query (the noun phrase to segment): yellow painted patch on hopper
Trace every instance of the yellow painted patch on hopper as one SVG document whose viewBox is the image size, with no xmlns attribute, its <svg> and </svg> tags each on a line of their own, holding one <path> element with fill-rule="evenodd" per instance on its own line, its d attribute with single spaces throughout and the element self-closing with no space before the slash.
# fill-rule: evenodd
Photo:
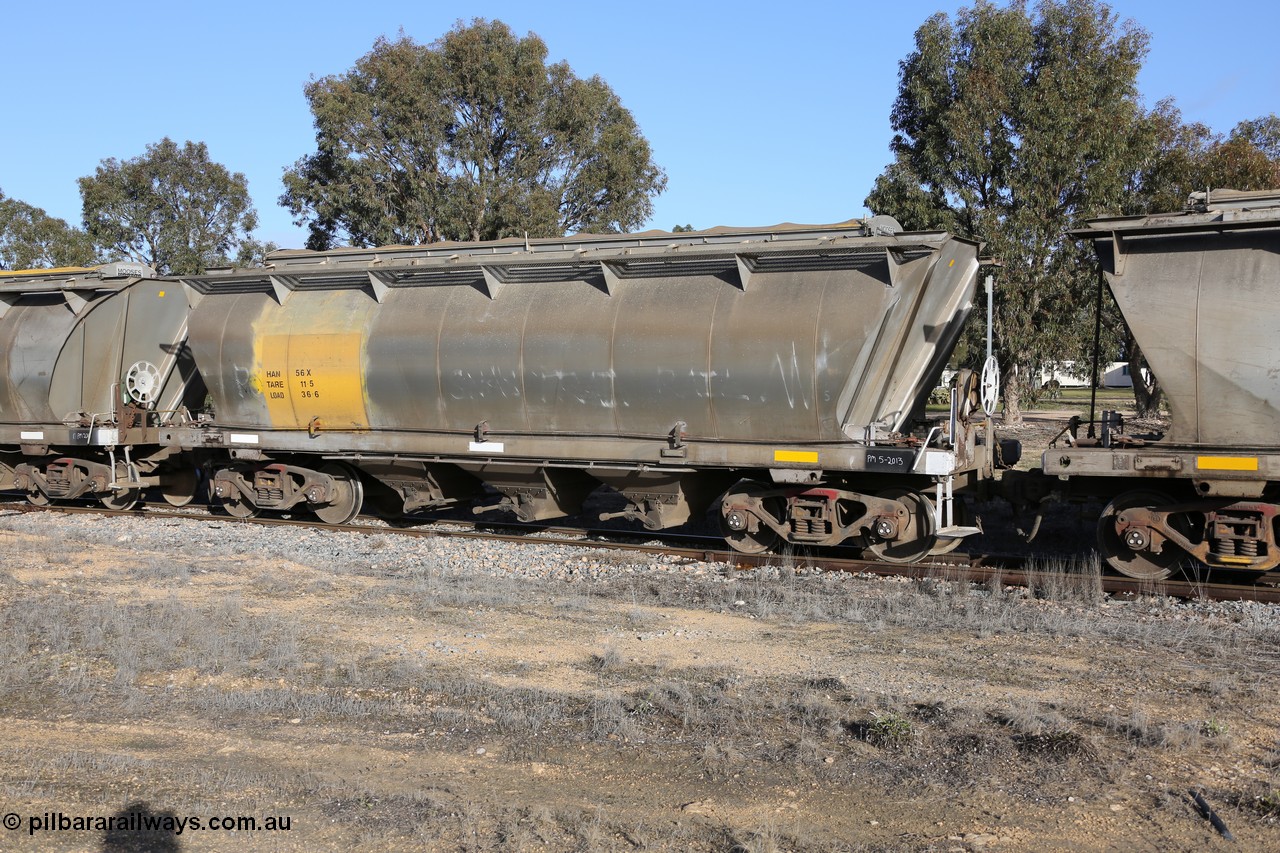
<svg viewBox="0 0 1280 853">
<path fill-rule="evenodd" d="M 774 450 L 774 461 L 779 462 L 817 464 L 819 460 L 819 454 L 815 451 L 783 450 Z"/>
<path fill-rule="evenodd" d="M 90 267 L 59 267 L 43 269 L 30 269 L 8 270 L 0 271 L 0 277 L 16 276 L 49 275 L 84 273 L 94 272 L 96 268 Z"/>
<path fill-rule="evenodd" d="M 1196 460 L 1196 467 L 1200 470 L 1245 471 L 1257 471 L 1259 466 L 1257 457 L 1209 456 L 1199 456 Z"/>
<path fill-rule="evenodd" d="M 257 387 L 265 397 L 272 425 L 278 428 L 307 428 L 317 418 L 321 429 L 368 428 L 368 417 L 363 394 L 361 356 L 362 335 L 358 333 L 287 335 L 268 335 L 259 339 L 260 368 L 255 375 Z"/>
</svg>

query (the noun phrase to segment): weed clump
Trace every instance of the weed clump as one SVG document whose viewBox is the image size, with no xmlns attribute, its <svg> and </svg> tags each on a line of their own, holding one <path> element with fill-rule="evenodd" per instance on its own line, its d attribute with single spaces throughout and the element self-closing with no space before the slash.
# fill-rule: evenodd
<svg viewBox="0 0 1280 853">
<path fill-rule="evenodd" d="M 1275 788 L 1271 788 L 1264 794 L 1256 796 L 1253 801 L 1253 810 L 1268 818 L 1275 818 L 1280 817 L 1280 789 Z"/>
<path fill-rule="evenodd" d="M 599 673 L 605 673 L 617 670 L 621 667 L 624 661 L 622 653 L 615 646 L 609 646 L 590 656 L 590 668 Z"/>
<path fill-rule="evenodd" d="M 1089 745 L 1078 732 L 1058 729 L 1032 733 L 1025 733 L 1014 736 L 1013 740 L 1019 751 L 1026 755 L 1046 756 L 1057 758 L 1072 757 L 1091 753 Z"/>
<path fill-rule="evenodd" d="M 1214 738 L 1221 737 L 1227 734 L 1229 730 L 1229 726 L 1215 717 L 1212 717 L 1201 722 L 1200 732 L 1207 737 Z"/>
<path fill-rule="evenodd" d="M 898 748 L 905 746 L 913 739 L 915 732 L 915 726 L 909 718 L 896 712 L 873 712 L 871 721 L 866 728 L 866 740 L 875 745 L 883 747 Z"/>
</svg>

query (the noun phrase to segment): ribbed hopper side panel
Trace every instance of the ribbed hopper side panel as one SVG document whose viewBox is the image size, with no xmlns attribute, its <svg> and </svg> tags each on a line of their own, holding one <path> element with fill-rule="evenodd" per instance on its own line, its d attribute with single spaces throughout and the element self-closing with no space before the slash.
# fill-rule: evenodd
<svg viewBox="0 0 1280 853">
<path fill-rule="evenodd" d="M 55 367 L 64 344 L 72 337 L 76 327 L 76 319 L 59 294 L 32 296 L 9 309 L 0 320 L 0 422 L 13 425 L 57 422 L 64 413 L 55 414 L 49 404 L 49 391 Z M 82 347 L 74 356 L 82 357 Z"/>
<path fill-rule="evenodd" d="M 414 265 L 413 249 L 396 249 L 395 263 L 310 273 L 304 268 L 209 277 L 194 283 L 203 293 L 192 314 L 191 345 L 208 380 L 220 424 L 263 429 L 339 429 L 472 432 L 482 423 L 495 435 L 664 436 L 680 423 L 689 439 L 748 442 L 844 441 L 864 435 L 868 424 L 899 428 L 949 354 L 970 304 L 977 270 L 977 246 L 942 234 L 828 243 L 814 239 L 802 247 L 745 242 L 729 249 L 695 247 L 674 257 L 668 247 L 620 249 L 595 261 L 539 262 L 538 257 L 489 259 L 480 247 L 436 269 Z"/>
<path fill-rule="evenodd" d="M 1227 446 L 1276 446 L 1280 439 L 1280 231 L 1264 230 L 1228 231 L 1205 229 L 1178 234 L 1124 238 L 1118 265 L 1114 251 L 1106 253 L 1107 279 L 1129 326 L 1166 394 L 1172 414 L 1170 441 Z"/>
</svg>

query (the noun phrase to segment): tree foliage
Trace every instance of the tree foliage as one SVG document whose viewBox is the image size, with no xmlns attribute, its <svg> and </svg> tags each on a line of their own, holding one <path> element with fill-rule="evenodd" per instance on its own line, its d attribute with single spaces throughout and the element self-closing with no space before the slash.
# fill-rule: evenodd
<svg viewBox="0 0 1280 853">
<path fill-rule="evenodd" d="M 1023 2 L 1001 8 L 985 0 L 959 12 L 954 23 L 944 14 L 933 15 L 916 33 L 914 50 L 900 65 L 900 91 L 892 113 L 894 163 L 879 177 L 866 203 L 873 210 L 894 215 L 907 227 L 944 227 L 979 237 L 1002 263 L 994 326 L 1005 367 L 1006 419 L 1019 420 L 1019 395 L 1028 388 L 1032 366 L 1082 356 L 1092 332 L 1092 296 L 1096 281 L 1091 254 L 1066 234 L 1073 223 L 1120 207 L 1129 178 L 1144 153 L 1133 129 L 1142 117 L 1135 80 L 1147 47 L 1147 33 L 1131 23 L 1119 23 L 1108 7 L 1093 0 L 1045 0 L 1030 14 Z"/>
<path fill-rule="evenodd" d="M 619 231 L 635 229 L 652 215 L 652 198 L 665 187 L 665 175 L 652 161 L 650 146 L 614 92 L 601 78 L 578 79 L 564 61 L 548 65 L 546 44 L 533 33 L 519 38 L 502 22 L 476 19 L 469 25 L 460 24 L 431 45 L 420 45 L 402 34 L 395 42 L 381 38 L 348 72 L 311 81 L 304 89 L 315 119 L 317 150 L 286 171 L 281 201 L 310 232 L 308 246 L 321 249 L 342 242 L 360 246 L 490 239 L 513 235 L 556 236 L 573 231 Z"/>
<path fill-rule="evenodd" d="M 0 269 L 14 270 L 59 267 L 87 266 L 100 262 L 93 242 L 87 233 L 71 226 L 64 220 L 50 216 L 44 210 L 16 199 L 8 198 L 0 190 Z"/>
<path fill-rule="evenodd" d="M 1230 134 L 1230 140 L 1247 143 L 1262 153 L 1273 164 L 1280 162 L 1280 117 L 1273 113 L 1257 119 L 1241 121 Z"/>
<path fill-rule="evenodd" d="M 94 175 L 79 178 L 85 228 L 99 246 L 155 268 L 161 274 L 187 275 L 200 273 L 223 262 L 257 225 L 257 217 L 249 196 L 246 177 L 210 160 L 206 144 L 187 141 L 181 148 L 167 137 L 147 147 L 145 155 L 129 160 L 104 159 Z"/>
<path fill-rule="evenodd" d="M 1238 123 L 1229 135 L 1216 134 L 1202 123 L 1185 123 L 1172 99 L 1164 99 L 1144 118 L 1138 128 L 1147 155 L 1131 177 L 1128 196 L 1120 212 L 1131 214 L 1180 210 L 1191 192 L 1217 188 L 1248 190 L 1280 187 L 1280 119 L 1274 115 Z"/>
<path fill-rule="evenodd" d="M 272 241 L 263 242 L 250 237 L 245 239 L 240 242 L 236 256 L 232 259 L 228 259 L 234 266 L 242 268 L 263 266 L 266 262 L 266 256 L 280 247 Z"/>
</svg>

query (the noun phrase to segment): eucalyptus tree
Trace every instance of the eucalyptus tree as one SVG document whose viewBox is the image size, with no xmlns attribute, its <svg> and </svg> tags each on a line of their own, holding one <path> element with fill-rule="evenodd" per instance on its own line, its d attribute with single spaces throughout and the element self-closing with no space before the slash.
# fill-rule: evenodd
<svg viewBox="0 0 1280 853">
<path fill-rule="evenodd" d="M 623 231 L 637 228 L 652 215 L 652 198 L 665 187 L 665 173 L 653 162 L 650 146 L 614 91 L 600 77 L 578 78 L 564 61 L 548 65 L 546 44 L 533 33 L 518 38 L 503 22 L 476 19 L 469 25 L 460 24 L 429 46 L 402 35 L 393 42 L 382 37 L 348 72 L 312 80 L 304 89 L 316 124 L 316 151 L 299 159 L 284 177 L 285 191 L 279 200 L 310 233 L 308 246 L 414 244 L 447 240 L 483 240 L 515 235 L 556 236 L 575 231 Z"/>
<path fill-rule="evenodd" d="M 0 269 L 12 270 L 91 265 L 100 261 L 93 242 L 87 233 L 68 224 L 65 220 L 48 215 L 44 210 L 17 199 L 9 198 L 0 190 Z"/>
<path fill-rule="evenodd" d="M 206 143 L 188 141 L 181 147 L 167 137 L 147 147 L 144 155 L 128 160 L 103 159 L 94 174 L 79 179 L 84 221 L 88 233 L 102 249 L 150 265 L 163 274 L 199 274 L 214 265 L 222 264 L 256 227 L 257 216 L 250 199 L 246 177 L 210 160 Z"/>
<path fill-rule="evenodd" d="M 1119 22 L 1109 7 L 1093 0 L 1044 0 L 1031 12 L 1019 1 L 1003 7 L 984 1 L 959 11 L 954 21 L 941 12 L 929 18 L 915 33 L 915 50 L 900 63 L 900 90 L 892 112 L 894 162 L 880 176 L 866 202 L 871 209 L 896 216 L 908 227 L 945 227 L 979 238 L 1002 264 L 995 304 L 995 333 L 1004 368 L 1005 420 L 1021 421 L 1020 397 L 1031 387 L 1032 371 L 1040 364 L 1081 358 L 1088 350 L 1097 274 L 1090 250 L 1068 236 L 1069 227 L 1086 218 L 1120 209 L 1129 179 L 1144 155 L 1143 138 L 1137 129 L 1144 114 L 1138 97 L 1137 76 L 1147 49 L 1148 35 L 1133 22 Z"/>
</svg>

